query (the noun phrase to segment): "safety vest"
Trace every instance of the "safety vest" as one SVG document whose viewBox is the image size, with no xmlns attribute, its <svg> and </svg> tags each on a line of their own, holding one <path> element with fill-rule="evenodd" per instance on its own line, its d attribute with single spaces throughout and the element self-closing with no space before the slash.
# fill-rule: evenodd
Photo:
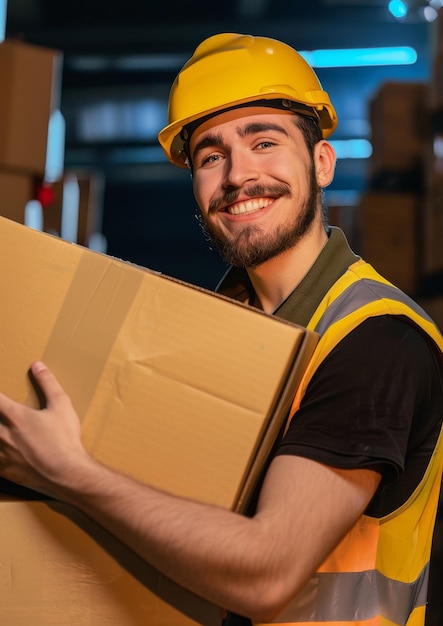
<svg viewBox="0 0 443 626">
<path fill-rule="evenodd" d="M 376 518 L 363 514 L 351 530 L 323 563 L 306 587 L 271 623 L 304 626 L 312 626 L 317 623 L 326 626 L 424 626 L 432 536 L 438 502 L 443 460 L 443 443 L 441 434 L 424 476 L 409 499 L 399 508 L 385 517 Z M 294 400 L 291 416 L 298 409 L 309 382 L 320 364 L 341 339 L 368 317 L 383 315 L 399 316 L 409 320 L 424 331 L 435 343 L 443 356 L 443 338 L 433 322 L 419 306 L 406 295 L 382 277 L 366 262 L 360 260 L 352 264 L 327 293 L 306 327 L 319 333 L 320 340 Z"/>
</svg>

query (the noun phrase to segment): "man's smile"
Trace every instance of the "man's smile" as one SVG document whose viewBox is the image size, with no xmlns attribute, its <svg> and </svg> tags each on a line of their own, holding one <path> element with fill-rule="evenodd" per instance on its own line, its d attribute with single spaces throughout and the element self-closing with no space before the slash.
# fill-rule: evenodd
<svg viewBox="0 0 443 626">
<path fill-rule="evenodd" d="M 224 211 L 232 215 L 237 215 L 251 213 L 266 208 L 276 199 L 272 198 L 253 198 L 230 205 L 225 207 Z"/>
</svg>

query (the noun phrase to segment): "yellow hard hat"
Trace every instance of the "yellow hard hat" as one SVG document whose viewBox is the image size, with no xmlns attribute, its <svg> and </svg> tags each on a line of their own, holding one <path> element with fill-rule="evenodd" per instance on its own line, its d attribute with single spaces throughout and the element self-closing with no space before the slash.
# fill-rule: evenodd
<svg viewBox="0 0 443 626">
<path fill-rule="evenodd" d="M 327 93 L 323 90 L 317 75 L 301 55 L 288 45 L 275 39 L 232 33 L 224 33 L 209 37 L 198 46 L 193 55 L 180 71 L 172 86 L 169 99 L 168 125 L 159 132 L 158 139 L 168 159 L 179 166 L 185 167 L 186 156 L 183 149 L 187 138 L 186 126 L 225 110 L 261 101 L 270 106 L 287 107 L 300 113 L 317 117 L 324 137 L 328 137 L 337 127 L 337 116 Z"/>
</svg>

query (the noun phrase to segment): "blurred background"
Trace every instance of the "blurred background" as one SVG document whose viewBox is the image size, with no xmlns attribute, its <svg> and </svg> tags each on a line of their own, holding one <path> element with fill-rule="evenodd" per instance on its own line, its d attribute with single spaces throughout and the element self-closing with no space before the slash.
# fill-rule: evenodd
<svg viewBox="0 0 443 626">
<path fill-rule="evenodd" d="M 196 218 L 189 173 L 168 164 L 157 142 L 157 133 L 167 122 L 167 98 L 173 78 L 201 40 L 217 32 L 230 31 L 278 38 L 298 49 L 313 66 L 337 110 L 340 125 L 331 140 L 338 154 L 336 177 L 324 195 L 330 222 L 344 229 L 353 249 L 418 301 L 443 327 L 443 0 L 308 0 L 225 0 L 221 3 L 169 0 L 147 2 L 140 0 L 0 0 L 0 214 L 88 247 L 211 290 L 226 268 L 202 236 Z M 443 622 L 438 586 L 443 570 L 443 536 L 441 515 L 436 536 L 428 626 L 440 626 Z"/>
<path fill-rule="evenodd" d="M 437 125 L 434 119 L 442 100 L 441 58 L 439 16 L 441 0 L 403 2 L 383 0 L 311 0 L 307 3 L 288 0 L 226 0 L 222 5 L 198 1 L 185 3 L 174 0 L 150 3 L 139 0 L 79 0 L 74 4 L 52 0 L 4 0 L 4 33 L 7 44 L 20 43 L 58 52 L 52 87 L 53 140 L 52 159 L 43 176 L 45 184 L 38 197 L 44 202 L 45 230 L 59 231 L 62 169 L 66 192 L 81 193 L 82 213 L 89 193 L 89 227 L 81 233 L 67 232 L 63 234 L 84 245 L 99 246 L 110 254 L 211 289 L 225 268 L 202 236 L 194 215 L 195 207 L 188 173 L 168 164 L 156 140 L 158 130 L 166 124 L 168 91 L 177 72 L 203 38 L 224 30 L 280 38 L 303 53 L 316 70 L 337 109 L 340 124 L 332 139 L 339 158 L 334 182 L 325 193 L 331 221 L 344 229 L 356 251 L 391 258 L 392 269 L 387 258 L 381 258 L 382 268 L 407 291 L 428 297 L 436 292 L 443 259 L 422 259 L 423 240 L 416 241 L 415 221 L 421 210 L 415 194 L 423 191 L 425 167 L 437 168 L 440 162 L 434 154 Z M 43 83 L 43 68 L 33 70 L 34 90 L 21 106 L 31 110 L 48 85 Z M 373 227 L 379 232 L 376 243 L 367 229 Z M 384 194 L 377 199 L 365 195 L 368 190 Z M 61 148 L 60 128 L 65 130 Z M 75 191 L 75 177 L 81 190 Z M 393 199 L 387 192 L 399 192 Z"/>
</svg>

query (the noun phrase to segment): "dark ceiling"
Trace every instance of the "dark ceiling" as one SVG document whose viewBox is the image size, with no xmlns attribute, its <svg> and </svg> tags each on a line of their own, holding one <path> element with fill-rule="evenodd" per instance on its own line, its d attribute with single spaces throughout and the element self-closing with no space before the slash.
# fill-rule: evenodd
<svg viewBox="0 0 443 626">
<path fill-rule="evenodd" d="M 74 3 L 57 0 L 8 0 L 6 34 L 31 43 L 63 51 L 62 110 L 66 120 L 66 167 L 87 168 L 100 172 L 105 178 L 104 230 L 109 242 L 110 253 L 204 285 L 213 284 L 212 269 L 219 270 L 218 262 L 211 255 L 206 276 L 199 274 L 202 263 L 198 250 L 201 236 L 189 211 L 183 208 L 193 204 L 188 174 L 166 163 L 156 141 L 156 133 L 166 120 L 166 104 L 169 87 L 180 66 L 203 38 L 221 31 L 242 32 L 279 38 L 300 50 L 394 46 L 413 46 L 419 55 L 415 65 L 360 68 L 317 69 L 320 80 L 336 106 L 340 122 L 335 139 L 369 138 L 368 105 L 380 85 L 387 81 L 427 81 L 430 73 L 431 44 L 430 27 L 420 16 L 421 9 L 427 2 L 416 0 L 408 2 L 412 9 L 407 18 L 398 21 L 387 11 L 388 0 L 226 0 L 216 3 L 199 0 L 184 2 L 176 0 L 78 0 Z M 113 102 L 137 102 L 148 98 L 160 103 L 160 113 L 153 119 L 150 134 L 89 138 L 79 130 L 84 112 L 107 115 Z M 359 193 L 367 184 L 367 159 L 344 159 L 338 162 L 335 181 L 327 193 Z M 183 241 L 189 236 L 191 245 Z"/>
</svg>

